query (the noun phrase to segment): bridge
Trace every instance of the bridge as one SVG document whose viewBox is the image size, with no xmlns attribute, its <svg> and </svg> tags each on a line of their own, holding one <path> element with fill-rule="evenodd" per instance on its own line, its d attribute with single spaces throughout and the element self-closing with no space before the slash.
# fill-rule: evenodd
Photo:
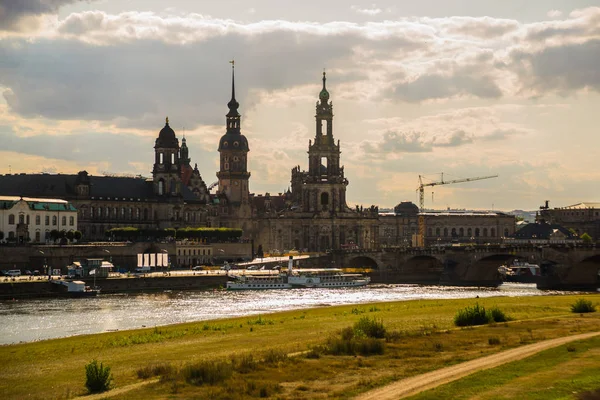
<svg viewBox="0 0 600 400">
<path fill-rule="evenodd" d="M 334 251 L 327 255 L 311 261 L 314 266 L 323 265 L 345 268 L 372 268 L 371 278 L 375 282 L 420 283 L 479 286 L 496 286 L 501 283 L 497 268 L 501 265 L 517 259 L 540 265 L 543 278 L 538 284 L 539 289 L 596 290 L 600 285 L 600 248 L 593 246 L 546 245 L 480 245 L 478 246 L 458 246 L 421 249 L 387 248 L 376 251 L 370 250 L 346 250 Z"/>
</svg>

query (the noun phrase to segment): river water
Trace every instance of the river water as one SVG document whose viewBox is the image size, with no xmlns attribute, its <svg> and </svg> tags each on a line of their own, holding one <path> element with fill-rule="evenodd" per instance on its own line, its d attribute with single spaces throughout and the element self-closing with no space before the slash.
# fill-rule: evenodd
<svg viewBox="0 0 600 400">
<path fill-rule="evenodd" d="M 447 299 L 501 296 L 533 296 L 555 293 L 537 290 L 535 285 L 517 284 L 504 284 L 497 288 L 480 288 L 408 285 L 371 285 L 361 288 L 269 290 L 261 291 L 169 291 L 157 293 L 113 294 L 102 295 L 92 298 L 70 299 L 38 299 L 10 301 L 0 301 L 0 344 L 26 342 L 78 335 L 165 325 L 186 322 L 216 319 L 322 306 L 419 299 Z"/>
</svg>

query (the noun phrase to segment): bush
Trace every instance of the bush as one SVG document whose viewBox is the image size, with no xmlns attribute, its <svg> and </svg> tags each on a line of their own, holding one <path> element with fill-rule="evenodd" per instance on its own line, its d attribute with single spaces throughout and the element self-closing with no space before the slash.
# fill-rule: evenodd
<svg viewBox="0 0 600 400">
<path fill-rule="evenodd" d="M 594 306 L 590 300 L 585 300 L 587 299 L 579 298 L 575 303 L 571 305 L 571 311 L 574 313 L 587 313 L 594 312 L 596 311 L 596 307 Z"/>
<path fill-rule="evenodd" d="M 485 308 L 476 303 L 475 307 L 467 307 L 463 310 L 459 310 L 455 316 L 454 321 L 455 326 L 467 326 L 480 325 L 487 324 L 490 320 L 490 316 L 486 312 Z"/>
<path fill-rule="evenodd" d="M 496 307 L 495 307 L 488 311 L 490 312 L 489 313 L 490 321 L 497 322 L 506 322 L 510 320 L 509 316 L 504 315 L 506 314 L 498 308 Z"/>
<path fill-rule="evenodd" d="M 386 330 L 384 326 L 382 321 L 378 321 L 375 319 L 371 319 L 368 317 L 362 317 L 359 321 L 355 323 L 354 327 L 354 332 L 355 336 L 365 336 L 369 338 L 384 338 L 386 334 Z"/>
<path fill-rule="evenodd" d="M 91 393 L 100 393 L 109 390 L 111 387 L 113 377 L 110 372 L 111 368 L 108 366 L 104 366 L 103 363 L 98 364 L 97 360 L 93 360 L 85 366 L 86 380 L 85 386 L 89 391 Z"/>
<path fill-rule="evenodd" d="M 143 379 L 147 379 L 156 376 L 169 376 L 173 375 L 176 371 L 176 369 L 173 365 L 169 364 L 160 364 L 156 365 L 152 365 L 141 368 L 137 371 L 138 378 Z"/>
<path fill-rule="evenodd" d="M 488 340 L 488 344 L 491 345 L 499 345 L 500 343 L 500 339 L 497 337 L 489 337 Z"/>
<path fill-rule="evenodd" d="M 183 375 L 187 383 L 197 385 L 210 384 L 212 385 L 223 381 L 230 377 L 233 372 L 233 368 L 230 363 L 223 361 L 205 361 L 184 367 L 183 371 Z"/>
</svg>

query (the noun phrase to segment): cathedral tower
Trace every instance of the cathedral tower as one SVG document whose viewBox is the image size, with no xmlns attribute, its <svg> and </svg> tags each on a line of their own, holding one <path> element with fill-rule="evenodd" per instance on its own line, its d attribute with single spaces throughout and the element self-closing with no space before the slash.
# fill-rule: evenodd
<svg viewBox="0 0 600 400">
<path fill-rule="evenodd" d="M 234 63 L 232 60 L 232 94 L 231 99 L 228 104 L 229 111 L 226 117 L 226 132 L 220 139 L 218 150 L 220 154 L 220 169 L 217 174 L 218 180 L 218 192 L 226 195 L 229 202 L 234 205 L 239 204 L 248 204 L 249 200 L 249 181 L 250 173 L 247 169 L 247 155 L 249 151 L 248 141 L 245 136 L 241 134 L 240 127 L 240 115 L 238 111 L 239 104 L 235 98 L 235 86 Z"/>
<path fill-rule="evenodd" d="M 340 167 L 340 145 L 335 143 L 333 135 L 333 107 L 329 99 L 329 93 L 326 87 L 326 75 L 323 71 L 323 86 L 319 96 L 319 100 L 316 105 L 316 132 L 314 143 L 309 142 L 309 169 L 304 179 L 302 202 L 304 211 L 337 213 L 346 211 L 346 187 L 348 183 L 344 176 L 343 167 Z"/>
<path fill-rule="evenodd" d="M 181 197 L 181 167 L 179 155 L 180 153 L 179 143 L 172 128 L 169 125 L 168 117 L 167 116 L 165 125 L 155 142 L 155 161 L 153 169 L 153 177 L 155 193 L 160 196 L 173 197 Z"/>
</svg>

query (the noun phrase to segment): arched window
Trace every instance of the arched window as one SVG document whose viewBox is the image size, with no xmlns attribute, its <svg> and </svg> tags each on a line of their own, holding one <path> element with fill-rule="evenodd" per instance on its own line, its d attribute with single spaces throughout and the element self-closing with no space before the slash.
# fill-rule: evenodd
<svg viewBox="0 0 600 400">
<path fill-rule="evenodd" d="M 438 228 L 440 227 L 436 228 L 436 236 L 439 237 L 440 237 L 440 228 Z"/>
<path fill-rule="evenodd" d="M 444 237 L 447 237 L 448 235 L 448 229 L 446 228 L 444 228 Z"/>
<path fill-rule="evenodd" d="M 105 207 L 105 218 L 110 218 L 110 209 L 109 207 Z"/>
<path fill-rule="evenodd" d="M 464 237 L 464 228 L 461 227 L 459 230 L 459 235 L 460 237 Z"/>
<path fill-rule="evenodd" d="M 170 192 L 171 194 L 175 194 L 176 192 L 176 183 L 174 179 L 170 181 Z"/>
<path fill-rule="evenodd" d="M 325 192 L 321 194 L 321 205 L 323 209 L 326 209 L 329 204 L 329 194 L 326 192 Z"/>
<path fill-rule="evenodd" d="M 483 228 L 483 237 L 487 237 L 488 233 L 488 232 L 487 228 Z"/>
<path fill-rule="evenodd" d="M 24 214 L 19 214 L 19 224 L 24 224 L 25 222 L 25 218 Z"/>
<path fill-rule="evenodd" d="M 136 208 L 136 219 L 138 219 L 139 221 L 140 217 L 140 209 L 138 208 Z"/>
<path fill-rule="evenodd" d="M 496 237 L 495 230 L 495 228 L 491 228 L 490 233 L 491 231 L 490 236 L 492 237 Z"/>
<path fill-rule="evenodd" d="M 99 219 L 102 215 L 102 209 L 103 208 L 99 207 L 97 209 L 97 216 Z"/>
<path fill-rule="evenodd" d="M 508 237 L 509 236 L 509 232 L 508 228 L 505 228 L 504 231 L 504 237 Z"/>
<path fill-rule="evenodd" d="M 133 209 L 130 207 L 128 210 L 128 219 L 132 219 L 133 215 Z"/>
<path fill-rule="evenodd" d="M 35 221 L 36 225 L 40 225 L 41 223 L 41 219 L 40 215 L 36 215 Z"/>
<path fill-rule="evenodd" d="M 159 195 L 163 195 L 164 193 L 164 182 L 162 179 L 158 181 L 158 193 Z"/>
<path fill-rule="evenodd" d="M 115 207 L 113 209 L 113 218 L 115 218 L 115 220 L 118 216 L 118 209 L 119 208 Z"/>
<path fill-rule="evenodd" d="M 468 237 L 472 237 L 472 228 L 468 228 L 467 231 L 467 235 Z"/>
<path fill-rule="evenodd" d="M 125 219 L 125 207 L 121 207 L 121 219 Z"/>
<path fill-rule="evenodd" d="M 9 225 L 14 225 L 15 223 L 15 216 L 14 214 L 10 214 L 9 217 Z"/>
<path fill-rule="evenodd" d="M 475 228 L 475 237 L 479 237 L 480 235 L 480 230 L 479 228 Z"/>
<path fill-rule="evenodd" d="M 146 207 L 144 210 L 144 220 L 148 220 L 149 216 L 149 211 Z"/>
<path fill-rule="evenodd" d="M 61 222 L 62 226 L 66 226 L 67 225 L 67 221 L 66 216 L 62 216 Z"/>
<path fill-rule="evenodd" d="M 53 216 L 52 219 L 52 225 L 55 226 L 57 225 L 57 216 Z"/>
<path fill-rule="evenodd" d="M 45 225 L 50 225 L 50 218 L 47 214 L 45 217 Z M 85 213 L 85 210 L 82 210 L 82 215 L 86 214 Z"/>
<path fill-rule="evenodd" d="M 164 156 L 162 152 L 160 153 L 159 154 L 159 164 L 163 164 L 164 162 Z"/>
<path fill-rule="evenodd" d="M 452 237 L 456 237 L 457 235 L 456 228 L 452 228 L 451 231 L 451 235 Z"/>
<path fill-rule="evenodd" d="M 95 214 L 95 207 L 90 207 L 90 217 L 91 219 L 94 218 Z"/>
<path fill-rule="evenodd" d="M 74 226 L 74 218 L 75 217 L 71 216 L 69 218 L 69 226 Z"/>
</svg>

